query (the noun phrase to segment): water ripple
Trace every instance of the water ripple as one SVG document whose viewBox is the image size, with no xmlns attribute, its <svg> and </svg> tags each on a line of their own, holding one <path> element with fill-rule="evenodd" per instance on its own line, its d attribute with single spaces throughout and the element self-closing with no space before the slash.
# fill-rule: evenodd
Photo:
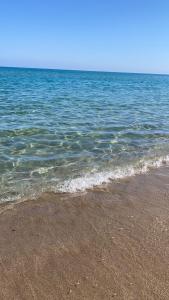
<svg viewBox="0 0 169 300">
<path fill-rule="evenodd" d="M 169 149 L 169 76 L 155 75 L 89 72 L 47 70 L 19 69 L 11 68 L 0 68 L 0 199 L 16 199 L 37 194 L 45 190 L 59 190 L 59 187 L 74 191 L 76 185 L 91 186 L 106 180 L 110 177 L 115 178 L 119 174 L 131 174 L 147 168 L 140 166 L 140 160 L 145 165 L 148 160 L 151 166 L 156 166 L 155 161 L 161 161 L 162 157 L 167 157 Z"/>
</svg>

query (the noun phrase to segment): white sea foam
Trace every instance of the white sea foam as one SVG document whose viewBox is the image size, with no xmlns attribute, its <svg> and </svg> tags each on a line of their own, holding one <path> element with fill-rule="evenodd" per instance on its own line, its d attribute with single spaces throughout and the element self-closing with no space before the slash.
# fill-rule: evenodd
<svg viewBox="0 0 169 300">
<path fill-rule="evenodd" d="M 112 180 L 115 180 L 127 177 L 136 175 L 137 174 L 142 174 L 147 172 L 151 169 L 160 167 L 164 165 L 168 165 L 169 163 L 169 155 L 155 159 L 143 160 L 141 160 L 133 166 L 131 165 L 124 167 L 115 168 L 114 170 L 92 173 L 88 173 L 81 177 L 73 179 L 68 180 L 56 187 L 59 192 L 63 192 L 74 193 L 80 191 L 84 191 L 87 189 L 100 185 L 104 183 L 109 183 L 111 179 Z"/>
<path fill-rule="evenodd" d="M 143 159 L 132 165 L 125 166 L 121 167 L 117 167 L 111 170 L 99 172 L 87 173 L 83 176 L 74 179 L 70 179 L 63 182 L 59 184 L 54 180 L 46 185 L 44 181 L 43 185 L 38 190 L 38 186 L 32 186 L 28 187 L 26 193 L 22 192 L 14 196 L 10 195 L 9 194 L 5 196 L 0 198 L 0 202 L 19 201 L 23 201 L 27 199 L 36 199 L 44 192 L 52 191 L 58 193 L 56 192 L 70 193 L 83 192 L 89 189 L 100 185 L 104 183 L 108 183 L 112 180 L 116 180 L 131 176 L 134 176 L 138 174 L 142 174 L 147 173 L 150 169 L 157 168 L 165 165 L 169 165 L 169 155 L 161 157 L 152 159 Z M 44 169 L 38 168 L 40 169 L 36 169 L 36 172 L 43 173 Z"/>
</svg>

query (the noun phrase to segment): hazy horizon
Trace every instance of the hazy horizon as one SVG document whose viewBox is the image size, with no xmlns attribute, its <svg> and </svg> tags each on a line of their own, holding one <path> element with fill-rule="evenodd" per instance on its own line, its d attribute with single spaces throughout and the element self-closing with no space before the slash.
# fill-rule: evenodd
<svg viewBox="0 0 169 300">
<path fill-rule="evenodd" d="M 160 73 L 142 72 L 118 71 L 101 70 L 81 69 L 72 69 L 49 67 L 42 67 L 24 66 L 10 66 L 0 65 L 0 68 L 9 68 L 24 69 L 28 69 L 43 70 L 47 70 L 64 71 L 69 71 L 86 72 L 93 72 L 110 73 L 114 73 L 131 74 L 149 75 L 160 75 L 169 76 L 169 73 Z"/>
</svg>

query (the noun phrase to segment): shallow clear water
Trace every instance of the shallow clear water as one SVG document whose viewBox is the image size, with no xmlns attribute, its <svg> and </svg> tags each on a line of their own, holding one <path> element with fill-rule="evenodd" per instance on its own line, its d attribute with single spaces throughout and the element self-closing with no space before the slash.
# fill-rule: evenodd
<svg viewBox="0 0 169 300">
<path fill-rule="evenodd" d="M 81 190 L 114 178 L 118 178 L 147 170 L 151 166 L 157 166 L 168 161 L 169 147 L 169 76 L 161 75 L 128 74 L 120 73 L 89 72 L 8 68 L 0 68 L 0 197 L 1 201 L 36 195 L 43 191 L 72 191 Z"/>
</svg>

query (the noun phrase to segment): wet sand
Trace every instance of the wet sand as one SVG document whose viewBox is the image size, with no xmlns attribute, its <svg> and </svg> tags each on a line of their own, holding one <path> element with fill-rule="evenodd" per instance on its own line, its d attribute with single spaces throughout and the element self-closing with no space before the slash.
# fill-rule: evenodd
<svg viewBox="0 0 169 300">
<path fill-rule="evenodd" d="M 40 300 L 67 299 L 87 300 L 122 299 L 130 300 L 149 299 L 169 299 L 169 167 L 154 170 L 148 175 L 140 175 L 109 184 L 83 194 L 74 196 L 67 195 L 43 194 L 40 199 L 18 203 L 1 204 L 0 209 L 0 299 L 21 300 L 36 299 Z"/>
</svg>

